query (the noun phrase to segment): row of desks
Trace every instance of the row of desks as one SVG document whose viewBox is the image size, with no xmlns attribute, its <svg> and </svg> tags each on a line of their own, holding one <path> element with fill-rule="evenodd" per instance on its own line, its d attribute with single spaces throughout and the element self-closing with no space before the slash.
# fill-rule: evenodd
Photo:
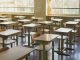
<svg viewBox="0 0 80 60">
<path fill-rule="evenodd" d="M 40 26 L 40 24 L 43 25 L 43 33 L 44 31 L 44 25 L 49 25 L 49 26 L 54 22 L 50 21 L 40 21 L 39 23 L 38 21 L 36 25 L 35 23 L 27 24 L 23 25 L 23 27 L 28 29 L 28 41 L 30 41 L 30 29 L 32 28 L 36 28 Z M 12 22 L 4 22 L 0 23 L 2 25 L 6 25 L 11 24 L 9 25 L 13 24 L 16 24 L 16 22 L 14 22 L 10 21 Z M 78 24 L 78 22 L 68 21 L 70 22 L 66 22 L 66 24 L 70 24 L 74 25 Z M 30 42 L 27 44 L 30 45 Z M 29 19 L 28 22 L 30 22 Z M 20 20 L 19 19 L 19 21 L 20 21 Z M 21 19 L 21 21 L 22 21 L 22 20 Z M 24 19 L 24 21 L 25 21 L 25 20 Z M 27 23 L 27 20 L 26 21 Z M 74 28 L 75 30 L 75 27 Z M 50 29 L 50 28 L 49 27 L 49 29 Z M 23 32 L 22 31 L 22 33 L 23 33 Z"/>
<path fill-rule="evenodd" d="M 32 48 L 29 48 L 17 46 L 18 47 L 14 47 L 5 51 L 1 53 L 0 54 L 0 60 L 20 60 L 25 57 L 31 52 L 36 49 Z M 45 60 L 45 42 L 46 44 L 53 41 L 54 41 L 55 38 L 59 36 L 55 34 L 44 34 L 40 36 L 36 38 L 35 39 L 34 37 L 35 41 L 44 42 L 40 44 L 43 44 L 43 49 L 44 53 L 43 51 L 44 56 L 43 54 Z M 46 37 L 47 37 L 47 38 L 46 39 Z M 16 53 L 16 54 L 15 55 L 15 53 Z M 4 59 L 4 57 L 5 57 L 5 58 Z"/>
<path fill-rule="evenodd" d="M 23 48 L 23 47 L 15 47 L 15 48 L 12 48 L 4 52 L 0 53 L 1 60 L 6 60 L 7 59 L 7 60 L 19 60 L 19 59 L 22 59 L 22 56 L 24 52 L 24 54 L 29 54 L 27 52 L 30 52 L 33 51 L 34 49 L 29 50 L 28 48 Z M 44 34 L 38 37 L 34 38 L 35 41 L 41 42 L 42 45 L 43 45 L 43 55 L 44 57 L 43 58 L 44 60 L 46 60 L 45 56 L 46 57 L 45 52 L 46 50 L 45 50 L 45 46 L 47 43 L 49 43 L 55 40 L 54 39 L 58 37 L 58 35 L 55 34 Z M 0 33 L 1 36 L 4 36 L 5 35 L 5 36 L 8 36 L 16 33 L 21 31 L 15 31 L 15 30 L 8 30 L 1 33 Z M 71 29 L 68 29 L 68 28 L 61 28 L 55 31 L 56 32 L 61 34 L 61 33 L 67 33 L 71 31 Z M 14 33 L 6 33 L 10 31 L 13 31 Z M 53 52 L 54 52 L 54 47 L 53 47 L 52 54 L 54 54 Z M 53 59 L 54 59 L 54 55 L 53 55 Z M 28 49 L 29 51 L 25 50 Z M 5 58 L 3 58 L 3 55 Z M 17 53 L 16 55 L 14 54 Z M 8 56 L 6 57 L 6 55 Z M 62 30 L 64 30 L 62 31 Z M 16 49 L 14 50 L 14 49 Z M 15 50 L 17 50 L 15 51 Z M 21 51 L 19 52 L 19 51 Z M 26 52 L 26 51 L 28 51 Z M 11 55 L 11 54 L 13 54 Z M 20 54 L 22 54 L 20 55 Z M 4 34 L 3 34 L 4 33 Z M 13 53 L 14 52 L 14 53 Z M 8 54 L 8 55 L 7 54 Z M 18 55 L 19 54 L 19 55 Z M 9 56 L 10 55 L 10 56 Z M 15 56 L 14 55 L 15 55 Z M 17 56 L 16 56 L 17 55 Z M 25 56 L 25 55 L 24 55 Z"/>
<path fill-rule="evenodd" d="M 36 38 L 34 38 L 35 41 L 41 42 L 41 44 L 43 45 L 43 55 L 44 57 L 43 57 L 43 60 L 46 60 L 46 58 L 45 57 L 46 55 L 45 55 L 45 46 L 47 43 L 54 41 L 54 39 L 58 37 L 58 35 L 55 34 L 44 34 Z M 0 36 L 2 36 L 3 38 L 8 36 L 13 35 L 19 33 L 20 31 L 17 30 L 6 30 L 6 31 L 0 32 Z M 62 33 L 63 34 L 63 33 L 67 33 L 70 32 L 71 30 L 69 30 L 66 28 L 66 29 L 62 28 L 55 31 L 54 31 L 60 34 Z M 40 24 L 43 24 L 43 22 L 42 23 L 40 22 L 40 24 L 36 25 L 35 24 L 26 24 L 26 25 L 23 25 L 24 27 L 27 27 L 28 29 L 33 27 L 37 27 L 40 26 Z M 12 52 L 14 52 L 14 51 L 12 51 L 12 50 L 15 49 L 14 47 L 12 50 L 10 49 L 6 51 L 9 51 L 9 50 L 12 51 L 11 53 L 8 52 L 5 54 L 4 51 L 3 54 L 0 53 L 1 56 L 1 60 L 5 60 L 5 58 L 2 58 L 3 56 L 6 56 L 6 54 L 12 54 Z M 18 57 L 14 54 L 13 55 L 15 55 L 15 56 L 11 56 L 11 57 L 8 56 L 6 57 L 7 60 L 12 60 L 12 58 L 14 57 L 15 59 L 13 59 L 13 60 L 19 60 Z M 74 25 L 77 24 L 77 22 L 74 22 L 72 23 Z M 54 48 L 53 47 L 52 54 L 54 52 Z M 30 36 L 30 30 L 28 30 Z M 3 39 L 3 44 L 4 44 L 4 39 Z M 23 52 L 24 48 L 22 48 L 23 49 L 22 52 Z M 31 51 L 35 49 L 29 50 Z M 44 23 L 47 24 L 47 22 Z M 69 22 L 67 22 L 67 25 Z M 21 59 L 22 57 L 19 57 Z M 29 39 L 30 37 L 28 37 Z M 18 51 L 18 50 L 15 50 Z M 51 58 L 54 59 L 54 58 Z M 63 49 L 63 47 L 62 48 Z M 18 54 L 20 54 L 18 53 Z M 54 55 L 53 56 L 54 57 Z M 11 57 L 13 57 L 11 58 Z M 51 23 L 50 23 L 51 24 Z M 9 33 L 8 33 L 9 32 Z M 61 38 L 62 39 L 62 38 Z M 30 40 L 29 41 L 30 41 Z M 63 43 L 62 43 L 63 44 Z M 3 45 L 4 46 L 4 45 Z M 17 48 L 16 48 L 17 49 Z M 22 54 L 21 54 L 22 55 Z M 19 55 L 18 55 L 19 56 Z M 7 58 L 8 57 L 8 58 Z M 15 57 L 16 57 L 16 58 Z M 9 59 L 8 59 L 9 58 Z"/>
<path fill-rule="evenodd" d="M 1 53 L 0 53 L 0 60 L 20 60 L 27 56 L 30 52 L 32 52 L 33 50 L 36 50 L 32 48 L 21 47 L 21 46 L 14 47 L 9 49 L 9 50 L 7 50 Z M 54 35 L 54 34 L 45 34 L 39 37 L 35 38 L 35 40 L 41 41 L 41 42 L 46 42 L 47 43 L 53 41 L 53 39 L 55 39 L 58 35 Z M 6 33 L 13 30 L 10 30 L 8 31 L 8 30 L 4 32 L 0 33 L 1 36 L 4 36 L 5 35 L 5 36 L 11 35 L 15 33 Z M 17 32 L 20 32 L 20 31 L 15 31 L 14 29 L 13 31 L 15 31 L 16 34 Z M 2 34 L 5 33 L 5 34 Z M 45 48 L 42 48 L 45 49 Z M 48 37 L 46 38 L 46 37 Z M 41 39 L 42 38 L 42 39 Z M 40 40 L 39 39 L 40 39 Z M 45 46 L 45 45 L 44 46 Z M 15 53 L 16 53 L 16 54 Z M 44 53 L 45 54 L 45 53 Z M 44 55 L 45 56 L 45 55 Z M 5 57 L 5 58 L 4 58 Z"/>
</svg>

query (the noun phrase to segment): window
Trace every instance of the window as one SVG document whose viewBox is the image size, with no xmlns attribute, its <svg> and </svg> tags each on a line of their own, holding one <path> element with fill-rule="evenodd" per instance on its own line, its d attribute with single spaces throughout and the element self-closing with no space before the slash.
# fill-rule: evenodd
<svg viewBox="0 0 80 60">
<path fill-rule="evenodd" d="M 1 0 L 0 3 L 0 12 L 21 12 L 34 13 L 34 0 Z"/>
<path fill-rule="evenodd" d="M 79 4 L 79 0 L 50 0 L 52 1 L 48 1 L 50 2 L 49 5 L 49 6 L 51 9 L 52 14 L 79 14 L 80 11 L 79 8 L 80 10 L 79 6 L 80 8 Z"/>
</svg>

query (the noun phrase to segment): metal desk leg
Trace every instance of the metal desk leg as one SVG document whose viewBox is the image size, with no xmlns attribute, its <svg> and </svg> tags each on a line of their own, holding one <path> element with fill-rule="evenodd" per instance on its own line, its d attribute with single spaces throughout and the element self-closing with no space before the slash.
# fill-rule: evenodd
<svg viewBox="0 0 80 60">
<path fill-rule="evenodd" d="M 41 60 L 42 57 L 40 56 L 42 56 L 41 53 L 43 51 L 39 50 L 39 60 Z"/>
<path fill-rule="evenodd" d="M 5 44 L 5 40 L 9 37 L 3 37 L 3 42 L 2 46 L 5 47 L 6 47 Z"/>
<path fill-rule="evenodd" d="M 69 41 L 67 42 L 69 42 L 68 46 L 68 50 L 74 50 L 72 47 L 72 46 L 74 43 L 72 41 L 72 32 L 70 32 L 69 35 Z"/>
<path fill-rule="evenodd" d="M 75 30 L 76 30 L 74 25 L 74 34 L 73 38 L 74 42 L 76 42 L 75 39 L 76 34 Z"/>
<path fill-rule="evenodd" d="M 28 47 L 30 47 L 30 28 L 28 28 Z"/>
<path fill-rule="evenodd" d="M 43 25 L 43 35 L 44 33 L 44 23 Z"/>
<path fill-rule="evenodd" d="M 54 40 L 52 43 L 53 48 L 52 49 L 52 60 L 54 60 Z"/>
<path fill-rule="evenodd" d="M 43 42 L 43 60 L 46 60 L 46 53 L 45 44 Z"/>
<path fill-rule="evenodd" d="M 5 39 L 3 37 L 3 47 L 5 47 L 4 42 Z"/>
<path fill-rule="evenodd" d="M 22 33 L 21 31 L 21 43 L 23 46 L 23 32 L 24 34 L 23 30 L 23 26 L 21 29 Z"/>
<path fill-rule="evenodd" d="M 59 39 L 58 46 L 58 51 L 60 54 L 61 47 L 60 49 L 61 45 L 61 39 Z"/>
<path fill-rule="evenodd" d="M 52 32 L 50 31 L 51 29 L 49 24 L 49 34 Z"/>
<path fill-rule="evenodd" d="M 18 45 L 18 34 L 16 34 L 16 45 Z"/>
<path fill-rule="evenodd" d="M 63 35 L 61 33 L 61 53 L 63 53 L 64 45 Z"/>
</svg>

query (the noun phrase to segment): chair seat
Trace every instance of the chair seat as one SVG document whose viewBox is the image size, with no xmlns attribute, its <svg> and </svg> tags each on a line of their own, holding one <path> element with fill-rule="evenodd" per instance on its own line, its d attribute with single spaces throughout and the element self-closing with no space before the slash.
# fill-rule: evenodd
<svg viewBox="0 0 80 60">
<path fill-rule="evenodd" d="M 64 41 L 65 40 L 68 39 L 68 36 L 63 36 Z M 56 37 L 59 39 L 61 39 L 61 36 Z"/>
</svg>

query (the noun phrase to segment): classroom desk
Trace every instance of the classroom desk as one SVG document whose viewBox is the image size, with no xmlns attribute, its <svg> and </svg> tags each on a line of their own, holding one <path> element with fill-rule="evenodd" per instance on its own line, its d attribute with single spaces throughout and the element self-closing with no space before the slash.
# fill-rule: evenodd
<svg viewBox="0 0 80 60">
<path fill-rule="evenodd" d="M 28 19 L 21 19 L 23 20 L 18 20 L 18 22 L 22 23 L 22 25 L 25 23 L 30 23 L 32 21 Z"/>
<path fill-rule="evenodd" d="M 36 22 L 44 19 L 40 17 L 32 17 L 32 20 Z"/>
<path fill-rule="evenodd" d="M 54 24 L 55 23 L 56 26 L 58 22 L 60 24 L 59 27 L 62 27 L 63 23 L 62 24 L 63 19 L 55 18 L 56 19 L 52 18 L 51 17 L 51 22 L 52 20 Z"/>
<path fill-rule="evenodd" d="M 69 40 L 67 40 L 67 42 L 72 40 L 69 39 L 72 37 L 68 36 L 68 34 L 69 36 L 72 31 L 72 29 L 68 28 L 60 28 L 54 31 L 56 34 L 60 34 L 61 36 L 61 40 L 59 42 L 60 46 L 59 44 L 59 51 L 57 52 L 59 55 L 63 55 L 68 56 L 70 55 L 63 52 L 64 46 L 64 41 L 63 36 L 66 35 L 70 38 L 68 38 Z"/>
<path fill-rule="evenodd" d="M 28 54 L 32 52 L 33 51 L 35 50 L 32 48 L 24 47 L 20 46 L 16 46 L 16 47 L 11 48 L 7 50 L 0 53 L 0 60 L 21 60 L 25 58 L 27 58 L 26 60 L 28 60 L 28 57 L 27 59 Z"/>
<path fill-rule="evenodd" d="M 0 16 L 0 18 L 6 18 L 6 16 Z"/>
<path fill-rule="evenodd" d="M 54 18 L 56 19 L 53 18 L 51 19 L 52 21 L 61 22 L 63 19 Z"/>
<path fill-rule="evenodd" d="M 43 46 L 43 60 L 47 60 L 46 51 L 45 45 L 53 41 L 54 42 L 54 39 L 58 37 L 58 35 L 54 34 L 44 34 L 38 37 L 34 38 L 34 41 L 36 41 L 42 44 Z M 54 60 L 54 44 L 53 42 L 52 44 L 53 48 L 52 49 L 52 60 Z"/>
<path fill-rule="evenodd" d="M 74 40 L 75 42 L 75 37 L 76 25 L 80 24 L 79 23 L 78 21 L 67 21 L 69 22 L 65 22 L 66 26 L 69 26 L 67 27 L 72 26 L 73 28 L 74 36 Z"/>
<path fill-rule="evenodd" d="M 7 22 L 1 22 L 0 25 L 3 30 L 6 26 L 6 28 L 9 26 L 17 24 L 18 23 L 13 21 L 9 21 Z M 13 26 L 13 28 L 14 28 L 14 27 Z"/>
<path fill-rule="evenodd" d="M 4 22 L 8 21 L 12 21 L 11 18 L 0 18 L 1 23 L 2 22 L 6 21 Z"/>
<path fill-rule="evenodd" d="M 2 37 L 3 41 L 3 47 L 5 47 L 4 40 L 6 40 L 9 36 L 16 35 L 17 39 L 16 38 L 16 43 L 18 46 L 18 33 L 20 33 L 20 31 L 18 30 L 8 29 L 5 31 L 0 32 L 0 37 Z"/>
<path fill-rule="evenodd" d="M 44 32 L 45 26 L 49 26 L 49 34 L 50 32 L 51 26 L 53 22 L 51 21 L 38 21 L 37 23 L 42 25 L 43 27 L 43 34 Z"/>
<path fill-rule="evenodd" d="M 74 21 L 68 21 L 64 23 L 71 25 L 75 25 L 79 23 L 80 22 Z"/>
<path fill-rule="evenodd" d="M 73 21 L 79 22 L 79 24 L 77 26 L 78 32 L 78 36 L 80 36 L 80 23 L 80 19 L 76 19 Z"/>
<path fill-rule="evenodd" d="M 24 28 L 28 30 L 28 45 L 30 48 L 30 33 L 32 29 L 30 28 L 36 28 L 40 27 L 40 24 L 30 23 L 32 24 L 27 24 L 23 25 Z"/>
</svg>

